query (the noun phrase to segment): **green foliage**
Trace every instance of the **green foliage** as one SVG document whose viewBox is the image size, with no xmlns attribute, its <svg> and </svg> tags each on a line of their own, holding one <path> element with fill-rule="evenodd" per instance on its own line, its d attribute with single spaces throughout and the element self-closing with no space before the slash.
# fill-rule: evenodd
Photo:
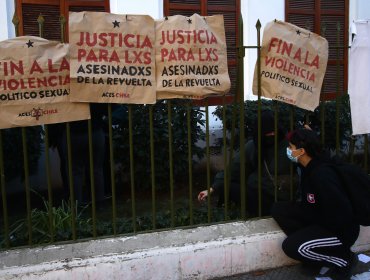
<svg viewBox="0 0 370 280">
<path fill-rule="evenodd" d="M 58 241 L 71 240 L 72 238 L 72 209 L 70 204 L 63 201 L 61 206 L 49 208 L 49 204 L 43 198 L 44 205 L 44 209 L 33 208 L 31 212 L 30 217 L 32 227 L 31 231 L 33 244 L 38 244 L 49 243 L 52 239 L 50 228 L 50 223 L 49 216 L 52 220 L 52 227 L 54 230 L 54 240 Z M 9 235 L 11 246 L 18 246 L 27 245 L 29 236 L 28 221 L 26 217 L 15 222 L 10 226 Z M 85 219 L 82 214 L 87 207 L 81 208 L 75 208 L 76 228 L 79 238 L 87 237 L 92 235 L 91 219 Z M 4 236 L 1 236 L 0 248 L 4 247 L 5 241 Z"/>
<path fill-rule="evenodd" d="M 3 153 L 4 169 L 5 179 L 9 181 L 17 177 L 24 178 L 24 167 L 22 139 L 22 128 L 13 128 L 11 129 L 5 129 L 1 130 L 3 143 Z M 40 155 L 42 151 L 42 130 L 41 126 L 31 127 L 25 128 L 26 132 L 27 154 L 28 155 L 29 173 L 30 175 L 34 174 L 37 170 L 37 163 L 39 159 Z"/>
<path fill-rule="evenodd" d="M 64 202 L 58 207 L 52 207 L 50 212 L 47 202 L 44 199 L 44 209 L 34 209 L 31 211 L 32 239 L 32 245 L 51 243 L 52 238 L 50 230 L 50 223 L 49 217 L 51 217 L 53 222 L 54 236 L 54 242 L 72 240 L 72 210 L 69 204 Z M 189 209 L 185 207 L 181 207 L 176 209 L 173 215 L 167 210 L 159 211 L 156 215 L 156 229 L 165 229 L 172 228 L 172 222 L 174 227 L 182 227 L 190 225 L 190 220 Z M 28 224 L 27 219 L 20 219 L 11 225 L 9 234 L 11 243 L 11 247 L 23 246 L 28 244 Z M 76 225 L 77 239 L 90 238 L 93 236 L 92 220 L 84 216 L 83 214 L 87 207 L 81 208 L 77 208 L 75 213 L 76 219 Z M 241 218 L 239 209 L 232 205 L 225 220 L 224 208 L 211 208 L 211 221 L 212 223 Z M 137 216 L 135 222 L 136 231 L 139 232 L 153 230 L 152 217 L 151 213 L 146 215 Z M 118 234 L 126 234 L 134 232 L 132 217 L 123 217 L 116 220 Z M 97 236 L 108 236 L 113 235 L 113 227 L 111 222 L 105 220 L 97 220 L 96 226 Z M 203 224 L 208 223 L 208 208 L 205 206 L 193 210 L 193 224 Z M 5 240 L 4 236 L 0 236 L 1 240 L 0 244 L 0 248 L 5 248 Z"/>
<path fill-rule="evenodd" d="M 189 209 L 186 207 L 180 207 L 175 210 L 173 215 L 171 215 L 171 211 L 167 210 L 158 211 L 155 216 L 156 220 L 155 229 L 168 229 L 174 227 L 184 227 L 190 225 L 190 220 Z M 211 223 L 221 222 L 227 220 L 234 220 L 240 218 L 240 210 L 234 205 L 228 210 L 228 215 L 225 220 L 225 211 L 223 207 L 213 207 L 211 210 Z M 153 230 L 152 215 L 151 213 L 149 214 L 143 214 L 136 217 L 135 222 L 136 231 L 140 232 Z M 117 219 L 117 234 L 126 234 L 134 232 L 133 225 L 133 221 L 132 217 L 126 217 Z M 199 208 L 193 209 L 193 224 L 204 224 L 208 223 L 208 209 L 205 205 Z M 98 221 L 97 226 L 97 233 L 99 236 L 104 235 L 113 235 L 112 223 L 108 222 Z"/>
<path fill-rule="evenodd" d="M 156 229 L 164 229 L 172 227 L 172 221 L 174 227 L 182 227 L 190 225 L 190 220 L 189 209 L 185 207 L 181 207 L 176 209 L 173 215 L 173 222 L 172 219 L 171 211 L 167 210 L 161 211 L 156 214 Z M 145 231 L 153 229 L 152 219 L 152 215 L 144 215 L 137 217 L 136 222 L 136 226 L 138 231 Z M 207 223 L 208 219 L 208 210 L 206 206 L 199 208 L 193 210 L 193 224 L 203 224 Z M 218 222 L 225 221 L 224 208 L 220 207 L 221 208 L 211 208 L 211 222 Z M 228 216 L 225 220 L 235 219 L 240 217 L 236 208 L 233 208 L 229 210 Z M 133 231 L 132 226 L 132 219 L 130 219 L 130 226 L 123 228 L 121 226 L 122 233 L 129 233 Z"/>
<path fill-rule="evenodd" d="M 150 187 L 151 175 L 150 140 L 149 115 L 149 106 L 136 105 L 136 106 L 131 105 L 132 111 L 132 128 L 133 150 L 135 181 L 135 186 L 143 189 Z M 168 186 L 169 170 L 169 142 L 168 119 L 168 104 L 163 101 L 153 105 L 153 128 L 154 150 L 154 157 L 156 181 L 159 190 Z M 172 153 L 174 178 L 180 182 L 188 173 L 188 137 L 187 114 L 187 107 L 188 101 L 183 101 L 171 101 L 172 105 L 172 121 L 171 125 L 172 131 Z M 129 122 L 126 117 L 115 123 L 114 133 L 115 161 L 123 164 L 120 165 L 122 174 L 130 174 Z M 205 152 L 194 144 L 205 137 L 202 129 L 204 123 L 201 110 L 195 107 L 191 109 L 190 123 L 192 156 L 196 155 L 201 158 Z M 128 108 L 125 106 L 125 112 L 120 113 L 128 116 Z"/>
<path fill-rule="evenodd" d="M 342 149 L 347 146 L 352 132 L 349 99 L 348 95 L 343 95 L 335 101 L 331 101 L 321 102 L 321 104 L 314 112 L 308 111 L 280 102 L 264 99 L 261 100 L 261 110 L 270 110 L 274 112 L 277 110 L 278 114 L 278 124 L 287 132 L 293 129 L 301 128 L 308 121 L 311 127 L 320 134 L 324 133 L 325 147 L 329 149 L 334 150 L 336 146 L 336 138 L 337 116 L 338 114 L 339 134 L 339 144 Z M 254 124 L 257 118 L 258 108 L 258 101 L 253 101 L 248 100 L 244 102 L 245 126 L 246 137 L 251 137 Z M 236 110 L 236 121 L 235 123 L 236 141 L 234 145 L 239 145 L 239 109 L 233 105 L 229 105 L 225 107 L 226 113 L 226 127 L 230 132 L 232 128 L 232 122 L 233 110 Z M 213 114 L 223 122 L 223 108 L 219 105 Z M 322 130 L 322 112 L 324 116 L 324 130 Z"/>
</svg>

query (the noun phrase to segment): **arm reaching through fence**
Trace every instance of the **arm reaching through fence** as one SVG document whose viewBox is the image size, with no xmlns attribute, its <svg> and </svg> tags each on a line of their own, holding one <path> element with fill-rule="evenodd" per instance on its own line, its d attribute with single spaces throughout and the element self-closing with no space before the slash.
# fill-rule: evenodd
<svg viewBox="0 0 370 280">
<path fill-rule="evenodd" d="M 198 195 L 198 201 L 201 202 L 206 200 L 208 196 L 210 193 L 211 195 L 214 191 L 215 190 L 211 187 L 209 191 L 209 194 L 208 194 L 208 190 L 201 191 Z"/>
<path fill-rule="evenodd" d="M 201 191 L 198 195 L 199 202 L 205 201 L 209 194 L 215 192 L 218 197 L 218 206 L 223 206 L 225 203 L 225 197 L 231 203 L 238 205 L 246 200 L 246 206 L 249 216 L 257 216 L 259 208 L 258 205 L 259 201 L 258 196 L 259 181 L 261 181 L 262 201 L 261 200 L 262 216 L 269 215 L 271 206 L 275 199 L 275 193 L 278 200 L 285 200 L 289 199 L 289 188 L 288 184 L 289 180 L 286 180 L 286 176 L 290 174 L 290 163 L 286 156 L 286 152 L 287 142 L 282 128 L 278 126 L 277 131 L 275 131 L 275 121 L 274 114 L 269 110 L 261 112 L 261 141 L 258 143 L 258 124 L 256 119 L 253 130 L 253 137 L 247 140 L 244 147 L 245 165 L 243 169 L 245 176 L 246 195 L 244 200 L 241 197 L 241 188 L 240 179 L 241 175 L 240 162 L 240 152 L 236 151 L 232 160 L 227 170 L 218 172 L 215 176 L 210 191 L 206 190 Z M 258 172 L 258 148 L 261 147 L 262 173 L 260 178 Z M 225 179 L 226 175 L 225 171 L 229 172 L 227 177 L 229 182 L 226 189 L 225 187 Z M 278 176 L 276 181 L 272 178 L 271 174 L 275 174 L 275 168 Z M 275 148 L 275 136 L 277 133 L 277 144 Z M 228 190 L 228 194 L 225 196 L 225 189 Z M 277 157 L 277 165 L 274 164 Z M 277 147 L 277 153 L 274 151 Z M 285 176 L 284 180 L 281 179 Z"/>
</svg>

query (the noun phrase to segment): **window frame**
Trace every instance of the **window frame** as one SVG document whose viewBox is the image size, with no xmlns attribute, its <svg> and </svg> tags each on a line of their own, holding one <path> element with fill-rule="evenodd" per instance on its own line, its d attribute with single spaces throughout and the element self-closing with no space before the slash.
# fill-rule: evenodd
<svg viewBox="0 0 370 280">
<path fill-rule="evenodd" d="M 180 11 L 194 11 L 199 10 L 201 16 L 208 16 L 210 11 L 222 13 L 227 12 L 231 13 L 235 12 L 235 28 L 234 30 L 236 39 L 235 42 L 235 46 L 230 47 L 235 48 L 235 58 L 231 59 L 228 59 L 228 63 L 229 73 L 230 73 L 230 66 L 234 68 L 236 72 L 234 80 L 235 85 L 235 89 L 224 96 L 216 97 L 207 97 L 206 101 L 204 100 L 194 100 L 193 103 L 200 106 L 204 106 L 207 101 L 207 105 L 212 106 L 220 105 L 225 104 L 230 104 L 234 102 L 235 98 L 239 101 L 239 96 L 237 84 L 237 65 L 238 43 L 240 39 L 239 21 L 241 16 L 241 0 L 235 0 L 235 7 L 226 5 L 230 2 L 227 0 L 218 0 L 225 2 L 225 6 L 217 6 L 211 3 L 213 1 L 203 0 L 198 0 L 198 4 L 195 4 L 196 0 L 188 0 L 183 2 L 193 2 L 191 3 L 178 3 L 178 1 L 173 1 L 177 3 L 171 3 L 171 0 L 163 0 L 163 12 L 164 16 L 170 16 L 171 10 Z M 225 28 L 225 34 L 229 31 Z M 232 80 L 232 76 L 230 74 L 230 79 Z M 228 48 L 231 46 L 228 44 Z"/>
<path fill-rule="evenodd" d="M 321 9 L 321 4 L 330 0 L 314 0 L 314 10 L 298 9 L 290 8 L 290 4 L 296 0 L 285 0 L 285 21 L 288 21 L 290 15 L 301 15 L 314 16 L 314 30 L 311 31 L 321 35 L 321 25 L 323 16 L 334 16 L 343 17 L 344 26 L 342 32 L 344 32 L 343 39 L 340 43 L 339 50 L 343 47 L 343 57 L 338 60 L 336 59 L 330 58 L 330 56 L 337 56 L 337 52 L 338 48 L 331 48 L 329 43 L 329 55 L 328 66 L 336 67 L 339 63 L 339 67 L 343 66 L 343 87 L 339 88 L 339 92 L 335 91 L 323 92 L 321 94 L 321 100 L 334 100 L 336 97 L 347 93 L 348 89 L 348 51 L 345 50 L 349 45 L 349 0 L 343 0 L 344 4 L 344 10 L 326 9 Z M 340 82 L 341 76 L 339 76 L 339 81 L 336 76 L 336 83 Z M 325 82 L 328 81 L 324 79 L 323 87 L 325 87 Z M 338 0 L 331 0 L 334 4 Z M 304 28 L 306 26 L 300 26 Z M 328 74 L 328 68 L 327 71 Z"/>
<path fill-rule="evenodd" d="M 28 0 L 15 0 L 15 8 L 16 14 L 19 20 L 18 32 L 20 36 L 24 35 L 23 7 L 23 4 L 42 5 L 59 6 L 60 15 L 64 15 L 66 19 L 65 34 L 65 39 L 68 43 L 68 14 L 70 10 L 70 7 L 75 7 L 77 6 L 82 7 L 86 6 L 87 7 L 104 7 L 104 12 L 110 12 L 110 7 L 109 0 L 91 0 L 89 1 L 83 0 Z"/>
</svg>

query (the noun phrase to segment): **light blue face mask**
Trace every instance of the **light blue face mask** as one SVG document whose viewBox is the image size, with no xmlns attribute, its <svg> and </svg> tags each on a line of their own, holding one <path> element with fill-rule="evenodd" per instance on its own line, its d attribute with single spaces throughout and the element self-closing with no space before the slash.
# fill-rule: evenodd
<svg viewBox="0 0 370 280">
<path fill-rule="evenodd" d="M 298 161 L 298 159 L 300 155 L 296 157 L 295 158 L 292 154 L 293 151 L 297 151 L 295 150 L 291 150 L 288 146 L 287 149 L 287 156 L 292 162 L 297 163 Z"/>
</svg>

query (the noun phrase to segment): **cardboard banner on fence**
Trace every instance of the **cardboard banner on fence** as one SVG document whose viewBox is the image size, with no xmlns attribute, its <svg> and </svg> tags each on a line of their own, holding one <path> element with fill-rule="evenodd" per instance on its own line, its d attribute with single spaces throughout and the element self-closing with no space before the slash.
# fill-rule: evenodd
<svg viewBox="0 0 370 280">
<path fill-rule="evenodd" d="M 68 53 L 69 49 L 67 44 L 62 44 L 58 42 L 31 36 L 24 36 L 11 39 L 0 42 L 0 105 L 15 105 L 36 104 L 65 102 L 69 101 L 69 64 Z"/>
<path fill-rule="evenodd" d="M 200 99 L 212 95 L 222 95 L 228 92 L 230 88 L 230 80 L 228 72 L 227 59 L 227 51 L 223 15 L 208 16 L 204 17 L 194 13 L 193 17 L 187 17 L 179 15 L 167 17 L 156 22 L 156 63 L 157 99 L 174 98 L 181 98 Z"/>
<path fill-rule="evenodd" d="M 90 110 L 88 104 L 78 103 L 53 103 L 49 104 L 27 105 L 2 106 L 0 110 L 0 129 L 16 127 L 24 127 L 45 124 L 50 124 L 89 119 L 90 117 Z"/>
<path fill-rule="evenodd" d="M 319 104 L 321 88 L 326 70 L 328 58 L 328 43 L 326 39 L 305 29 L 303 29 L 292 24 L 280 21 L 274 21 L 267 24 L 264 29 L 261 52 L 261 96 L 281 101 L 308 110 L 313 111 Z M 253 94 L 258 96 L 258 80 L 257 65 L 256 63 L 253 82 Z"/>
<path fill-rule="evenodd" d="M 120 15 L 101 12 L 71 12 L 69 16 L 69 31 L 71 66 L 71 92 L 73 92 L 72 101 L 111 103 L 153 104 L 156 100 L 155 89 L 155 53 L 154 49 L 155 37 L 155 21 L 148 15 Z"/>
<path fill-rule="evenodd" d="M 8 128 L 18 126 L 30 126 L 70 121 L 86 119 L 90 118 L 90 113 L 88 104 L 75 103 L 69 103 L 70 95 L 69 60 L 68 53 L 69 49 L 69 45 L 32 36 L 24 36 L 0 42 L 0 128 Z"/>
</svg>

